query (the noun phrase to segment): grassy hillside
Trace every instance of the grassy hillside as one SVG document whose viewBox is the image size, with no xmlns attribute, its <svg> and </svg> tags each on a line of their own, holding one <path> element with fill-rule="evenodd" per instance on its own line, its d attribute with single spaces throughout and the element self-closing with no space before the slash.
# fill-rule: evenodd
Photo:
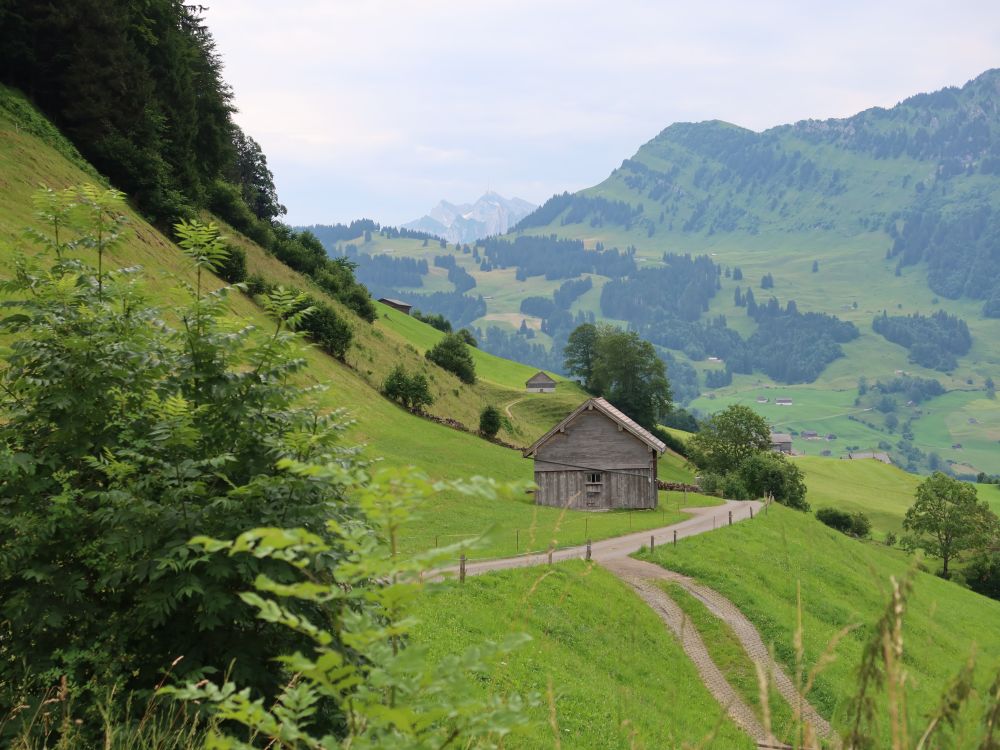
<svg viewBox="0 0 1000 750">
<path fill-rule="evenodd" d="M 805 667 L 815 666 L 829 641 L 845 626 L 859 626 L 837 647 L 837 660 L 823 670 L 809 699 L 838 728 L 844 728 L 849 720 L 848 699 L 853 694 L 862 649 L 885 606 L 889 576 L 903 577 L 910 563 L 904 555 L 878 545 L 856 541 L 823 526 L 809 515 L 775 506 L 755 520 L 657 549 L 651 559 L 663 566 L 692 576 L 730 598 L 774 646 L 776 657 L 795 673 L 796 592 L 801 591 Z M 916 573 L 904 623 L 905 663 L 912 689 L 909 698 L 912 717 L 926 716 L 937 703 L 942 688 L 973 653 L 977 660 L 977 684 L 984 688 L 995 675 L 1000 662 L 1000 604 L 926 573 Z M 973 696 L 972 706 L 979 706 L 980 696 Z"/>
<path fill-rule="evenodd" d="M 700 682 L 694 667 L 656 615 L 632 592 L 603 569 L 573 561 L 544 569 L 504 571 L 471 578 L 462 586 L 454 586 L 426 596 L 417 611 L 420 624 L 413 639 L 433 660 L 482 640 L 500 641 L 509 633 L 526 632 L 534 639 L 500 663 L 489 681 L 474 688 L 489 693 L 540 693 L 540 705 L 531 710 L 532 724 L 528 731 L 504 744 L 509 748 L 581 748 L 675 748 L 714 735 L 705 748 L 751 748 L 750 740 L 733 726 Z M 546 698 L 551 685 L 555 712 Z"/>
<path fill-rule="evenodd" d="M 536 369 L 475 351 L 479 382 L 471 387 L 426 361 L 422 353 L 442 335 L 437 330 L 382 306 L 377 323 L 369 325 L 240 234 L 225 227 L 229 241 L 245 250 L 249 272 L 260 274 L 274 282 L 306 289 L 351 321 L 355 336 L 344 365 L 316 350 L 308 351 L 308 380 L 328 387 L 318 398 L 323 408 L 340 409 L 352 423 L 345 436 L 345 443 L 366 445 L 366 454 L 396 466 L 415 466 L 437 479 L 487 475 L 501 482 L 531 482 L 533 466 L 520 453 L 412 415 L 376 392 L 387 372 L 398 363 L 427 373 L 436 399 L 430 413 L 458 420 L 476 430 L 480 410 L 489 402 L 506 410 L 512 427 L 500 436 L 515 444 L 528 445 L 586 397 L 574 383 L 562 381 L 554 394 L 525 394 L 522 384 Z M 491 538 L 473 554 L 491 557 L 556 544 L 569 544 L 662 525 L 680 517 L 678 503 L 668 498 L 662 512 L 593 514 L 536 507 L 527 493 L 521 501 L 496 504 L 473 498 L 442 494 L 412 527 L 403 542 L 405 549 L 418 549 L 473 538 L 492 530 Z M 14 253 L 24 249 L 21 229 L 33 223 L 32 195 L 40 184 L 60 188 L 99 179 L 55 129 L 42 119 L 18 94 L 0 88 L 0 184 L 5 198 L 0 203 L 0 261 L 9 264 Z M 191 270 L 177 248 L 139 215 L 130 211 L 131 239 L 105 260 L 110 266 L 143 265 L 147 276 L 147 292 L 154 302 L 168 308 L 181 300 L 177 280 L 192 278 Z M 270 326 L 256 303 L 243 295 L 232 296 L 232 323 Z"/>
</svg>

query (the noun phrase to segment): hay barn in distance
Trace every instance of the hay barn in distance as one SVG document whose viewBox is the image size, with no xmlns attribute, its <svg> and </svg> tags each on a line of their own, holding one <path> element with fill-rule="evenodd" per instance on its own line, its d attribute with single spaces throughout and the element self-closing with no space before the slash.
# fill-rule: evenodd
<svg viewBox="0 0 1000 750">
<path fill-rule="evenodd" d="M 554 392 L 557 382 L 543 371 L 539 371 L 528 380 L 526 382 L 526 391 L 533 393 L 549 393 Z"/>
</svg>

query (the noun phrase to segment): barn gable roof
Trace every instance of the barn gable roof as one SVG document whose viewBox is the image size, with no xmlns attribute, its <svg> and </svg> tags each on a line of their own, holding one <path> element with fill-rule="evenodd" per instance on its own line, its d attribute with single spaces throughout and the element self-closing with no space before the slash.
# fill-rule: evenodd
<svg viewBox="0 0 1000 750">
<path fill-rule="evenodd" d="M 390 304 L 411 307 L 413 306 L 409 303 L 395 299 L 386 297 L 381 297 L 377 300 L 385 304 Z"/>
<path fill-rule="evenodd" d="M 585 410 L 594 409 L 599 411 L 661 455 L 666 449 L 665 444 L 603 398 L 593 398 L 586 401 L 541 437 L 533 444 L 522 452 L 525 457 L 529 457 L 536 452 L 539 447 L 564 428 Z"/>
<path fill-rule="evenodd" d="M 526 385 L 537 384 L 535 383 L 546 384 L 551 384 L 553 385 L 557 382 L 543 371 L 539 371 L 526 381 Z"/>
</svg>

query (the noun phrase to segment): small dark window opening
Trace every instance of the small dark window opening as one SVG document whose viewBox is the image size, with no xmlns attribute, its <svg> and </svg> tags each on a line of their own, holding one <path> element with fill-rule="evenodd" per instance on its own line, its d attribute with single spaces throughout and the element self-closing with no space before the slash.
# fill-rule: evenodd
<svg viewBox="0 0 1000 750">
<path fill-rule="evenodd" d="M 589 473 L 587 481 L 588 484 L 601 484 L 603 480 L 602 479 L 602 473 Z"/>
</svg>

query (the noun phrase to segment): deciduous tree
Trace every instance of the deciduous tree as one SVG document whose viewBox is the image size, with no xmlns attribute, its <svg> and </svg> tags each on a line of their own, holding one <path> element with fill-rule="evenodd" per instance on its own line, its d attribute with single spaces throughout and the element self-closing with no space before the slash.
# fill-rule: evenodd
<svg viewBox="0 0 1000 750">
<path fill-rule="evenodd" d="M 908 546 L 921 549 L 929 554 L 942 560 L 942 577 L 950 577 L 950 563 L 966 551 L 980 549 L 995 535 L 997 528 L 997 517 L 989 508 L 987 502 L 978 500 L 976 486 L 960 481 L 936 471 L 918 486 L 915 502 L 906 513 L 902 524 L 908 535 L 904 541 Z"/>
<path fill-rule="evenodd" d="M 739 469 L 747 459 L 759 453 L 770 449 L 770 429 L 763 418 L 747 406 L 735 404 L 715 414 L 703 423 L 700 431 L 688 440 L 690 458 L 699 468 L 722 475 Z"/>
</svg>

